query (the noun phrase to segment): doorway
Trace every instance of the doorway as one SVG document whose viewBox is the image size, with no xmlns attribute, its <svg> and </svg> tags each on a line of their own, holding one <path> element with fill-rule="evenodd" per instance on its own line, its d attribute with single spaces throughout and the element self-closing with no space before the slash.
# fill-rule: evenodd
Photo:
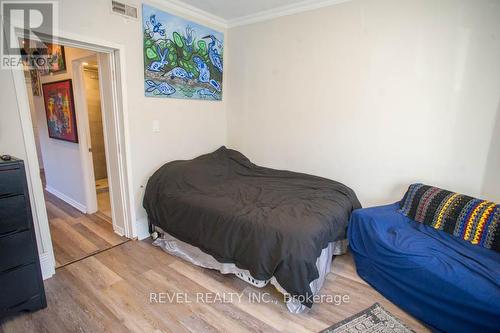
<svg viewBox="0 0 500 333">
<path fill-rule="evenodd" d="M 128 241 L 122 228 L 112 216 L 120 216 L 123 199 L 118 176 L 119 172 L 112 168 L 117 149 L 110 134 L 114 121 L 109 98 L 103 97 L 105 89 L 113 86 L 112 76 L 102 74 L 111 68 L 106 54 L 89 49 L 60 45 L 55 45 L 62 50 L 62 70 L 55 72 L 26 74 L 26 89 L 28 96 L 34 137 L 40 166 L 40 177 L 44 192 L 44 198 L 56 269 Z M 65 91 L 56 90 L 64 83 L 69 88 Z M 112 190 L 114 184 L 116 190 L 114 198 Z M 74 134 L 74 140 L 67 139 Z"/>
<path fill-rule="evenodd" d="M 106 96 L 102 101 L 106 121 L 105 128 L 108 138 L 108 169 L 113 171 L 108 177 L 113 218 L 113 230 L 120 235 L 124 235 L 128 238 L 137 238 L 138 232 L 136 225 L 135 198 L 132 191 L 133 185 L 131 171 L 128 116 L 127 83 L 124 79 L 126 75 L 126 67 L 123 57 L 127 46 L 112 41 L 76 35 L 70 32 L 59 29 L 58 34 L 50 37 L 38 36 L 42 41 L 50 43 L 56 42 L 61 45 L 92 50 L 98 53 L 98 59 L 101 69 L 100 76 L 106 78 L 105 82 L 110 84 L 100 86 L 103 92 L 100 96 Z M 38 157 L 24 73 L 20 70 L 12 69 L 11 73 L 17 98 L 18 107 L 26 156 L 25 161 L 28 188 L 31 198 L 31 206 L 38 244 L 43 279 L 50 278 L 55 272 L 55 262 L 50 230 L 40 173 Z M 17 38 L 23 38 L 25 31 L 15 28 Z"/>
</svg>

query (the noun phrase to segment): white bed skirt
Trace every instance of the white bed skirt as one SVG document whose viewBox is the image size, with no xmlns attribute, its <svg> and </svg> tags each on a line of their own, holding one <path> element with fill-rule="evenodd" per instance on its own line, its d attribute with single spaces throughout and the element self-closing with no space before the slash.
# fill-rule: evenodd
<svg viewBox="0 0 500 333">
<path fill-rule="evenodd" d="M 252 285 L 260 288 L 266 286 L 269 282 L 279 291 L 285 295 L 288 294 L 273 276 L 270 280 L 264 281 L 254 279 L 247 270 L 243 270 L 237 267 L 232 263 L 220 263 L 215 258 L 196 247 L 179 240 L 155 226 L 155 228 L 161 236 L 153 242 L 153 245 L 158 246 L 168 253 L 183 259 L 195 265 L 206 268 L 218 270 L 223 274 L 234 274 L 246 282 Z M 317 294 L 323 285 L 327 274 L 331 271 L 332 256 L 346 253 L 347 247 L 347 240 L 339 240 L 341 241 L 331 242 L 327 247 L 323 249 L 316 261 L 316 265 L 320 276 L 309 284 L 313 295 Z M 286 305 L 289 311 L 293 313 L 301 313 L 309 309 L 294 298 L 288 298 Z"/>
</svg>

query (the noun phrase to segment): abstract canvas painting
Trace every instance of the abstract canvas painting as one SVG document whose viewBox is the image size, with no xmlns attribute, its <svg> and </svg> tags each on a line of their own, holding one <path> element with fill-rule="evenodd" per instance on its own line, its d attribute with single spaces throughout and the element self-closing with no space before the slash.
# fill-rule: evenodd
<svg viewBox="0 0 500 333">
<path fill-rule="evenodd" d="M 196 23 L 143 4 L 143 16 L 142 20 L 144 41 L 143 47 L 144 59 L 144 85 L 145 95 L 149 97 L 164 97 L 190 99 L 217 100 L 222 100 L 223 60 L 224 38 L 222 33 Z"/>
<path fill-rule="evenodd" d="M 49 137 L 51 138 L 78 143 L 78 139 L 76 123 L 76 118 L 71 79 L 48 83 L 43 84 L 43 92 Z"/>
</svg>

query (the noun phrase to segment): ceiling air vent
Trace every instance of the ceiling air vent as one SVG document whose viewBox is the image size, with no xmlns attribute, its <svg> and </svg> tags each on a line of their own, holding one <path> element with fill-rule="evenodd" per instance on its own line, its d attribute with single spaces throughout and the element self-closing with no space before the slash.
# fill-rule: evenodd
<svg viewBox="0 0 500 333">
<path fill-rule="evenodd" d="M 138 15 L 138 11 L 136 7 L 130 5 L 122 2 L 116 1 L 111 1 L 112 5 L 112 12 L 126 17 L 129 18 L 137 19 Z"/>
</svg>

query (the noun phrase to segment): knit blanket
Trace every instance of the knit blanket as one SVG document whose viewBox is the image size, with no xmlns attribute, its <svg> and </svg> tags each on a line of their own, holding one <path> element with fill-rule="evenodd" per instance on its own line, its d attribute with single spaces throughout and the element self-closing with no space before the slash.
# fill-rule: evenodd
<svg viewBox="0 0 500 333">
<path fill-rule="evenodd" d="M 409 188 L 400 204 L 400 213 L 417 222 L 419 222 L 439 230 L 442 230 L 470 243 L 500 252 L 500 205 L 490 201 L 475 198 L 435 187 L 422 184 L 412 184 Z"/>
</svg>

